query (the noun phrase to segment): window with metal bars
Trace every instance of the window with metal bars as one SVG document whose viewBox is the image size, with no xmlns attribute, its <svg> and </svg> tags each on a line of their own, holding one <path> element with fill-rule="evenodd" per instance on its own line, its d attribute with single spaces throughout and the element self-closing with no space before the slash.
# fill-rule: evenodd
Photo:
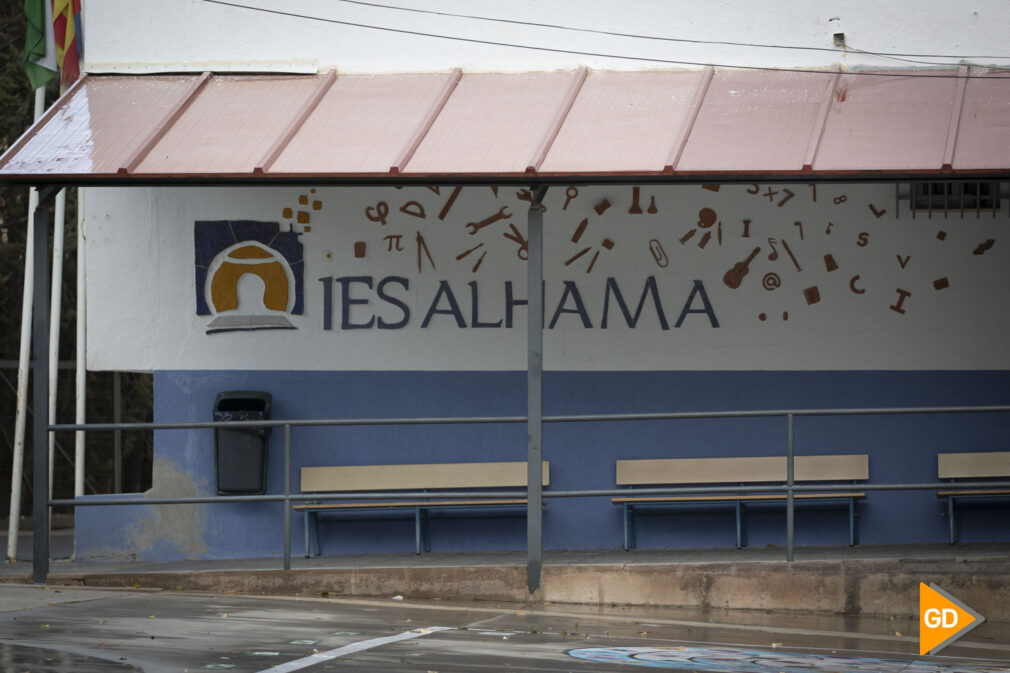
<svg viewBox="0 0 1010 673">
<path fill-rule="evenodd" d="M 911 204 L 914 216 L 915 211 L 942 212 L 945 216 L 951 213 L 963 215 L 967 213 L 979 215 L 984 212 L 995 214 L 1000 208 L 999 182 L 967 181 L 956 182 L 930 182 L 912 183 L 911 188 Z"/>
</svg>

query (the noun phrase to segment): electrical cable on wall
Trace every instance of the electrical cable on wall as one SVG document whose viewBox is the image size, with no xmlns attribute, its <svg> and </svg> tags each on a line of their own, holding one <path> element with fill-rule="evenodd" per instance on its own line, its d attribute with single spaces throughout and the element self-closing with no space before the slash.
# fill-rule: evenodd
<svg viewBox="0 0 1010 673">
<path fill-rule="evenodd" d="M 438 34 L 371 24 L 367 24 L 252 6 L 221 0 L 203 0 L 208 3 L 276 15 L 360 28 L 431 38 L 494 46 L 573 55 L 675 65 L 775 72 L 791 72 L 805 74 L 826 74 L 835 75 L 839 71 L 832 69 L 777 68 L 771 67 L 716 63 L 601 53 L 525 44 L 502 42 L 466 37 Z M 873 72 L 856 70 L 845 72 L 845 75 L 885 78 L 891 77 L 945 79 L 984 79 L 989 80 L 1010 79 L 1010 75 L 981 76 L 977 75 L 942 74 L 929 72 Z"/>
<path fill-rule="evenodd" d="M 494 17 L 454 13 L 384 4 L 359 0 L 335 0 L 340 2 L 362 6 L 423 14 L 535 27 L 635 39 L 706 45 L 733 46 L 755 48 L 826 52 L 843 54 L 847 51 L 879 57 L 900 57 L 966 59 L 1010 59 L 1010 55 L 997 56 L 987 55 L 914 54 L 898 52 L 877 52 L 854 48 L 848 45 L 844 48 L 754 43 L 655 36 L 577 27 Z M 926 61 L 909 61 L 907 62 L 942 65 L 961 65 Z"/>
</svg>

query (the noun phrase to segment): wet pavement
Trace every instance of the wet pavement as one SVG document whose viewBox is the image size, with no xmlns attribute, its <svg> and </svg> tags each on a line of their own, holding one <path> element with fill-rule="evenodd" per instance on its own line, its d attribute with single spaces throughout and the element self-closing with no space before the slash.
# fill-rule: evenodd
<svg viewBox="0 0 1010 673">
<path fill-rule="evenodd" d="M 125 671 L 192 673 L 209 670 L 230 670 L 239 673 L 317 671 L 411 671 L 447 673 L 481 671 L 632 671 L 644 667 L 712 673 L 862 671 L 884 673 L 977 673 L 1010 670 L 1010 622 L 987 622 L 936 657 L 917 657 L 917 625 L 914 619 L 879 619 L 781 612 L 579 606 L 548 604 L 412 602 L 390 597 L 371 600 L 243 596 L 167 591 L 109 590 L 0 584 L 0 668 L 4 673 L 43 672 L 107 673 Z"/>
</svg>

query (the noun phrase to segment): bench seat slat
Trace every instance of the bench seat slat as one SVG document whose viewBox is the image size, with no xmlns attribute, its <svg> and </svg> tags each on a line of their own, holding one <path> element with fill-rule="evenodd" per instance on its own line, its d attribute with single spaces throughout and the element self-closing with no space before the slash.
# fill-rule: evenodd
<svg viewBox="0 0 1010 673">
<path fill-rule="evenodd" d="M 778 501 L 787 499 L 787 494 L 761 494 L 755 495 L 681 496 L 656 496 L 622 497 L 612 498 L 612 502 L 616 504 L 631 503 L 669 502 L 716 502 L 723 501 L 727 502 L 744 501 Z M 813 494 L 809 493 L 795 494 L 793 498 L 806 500 L 813 499 L 834 499 L 865 498 L 866 494 L 862 492 L 840 492 L 837 493 Z"/>
<path fill-rule="evenodd" d="M 766 456 L 760 457 L 712 458 L 626 459 L 616 460 L 616 483 L 622 486 L 671 484 L 700 484 L 782 482 L 786 479 L 787 464 L 785 456 Z M 839 454 L 835 455 L 807 455 L 794 457 L 795 481 L 841 481 L 864 480 L 869 478 L 868 454 Z"/>
<path fill-rule="evenodd" d="M 301 491 L 309 493 L 371 491 L 417 491 L 429 489 L 462 489 L 526 487 L 527 465 L 525 461 L 505 462 L 451 463 L 323 466 L 301 467 Z M 549 462 L 543 461 L 543 486 L 549 486 Z"/>
<path fill-rule="evenodd" d="M 938 477 L 942 479 L 1004 477 L 1010 476 L 1010 451 L 990 451 L 986 452 L 950 453 L 937 453 L 938 471 Z"/>
<path fill-rule="evenodd" d="M 954 544 L 958 541 L 957 520 L 957 506 L 962 498 L 971 499 L 970 503 L 960 502 L 966 506 L 979 504 L 988 497 L 993 499 L 995 506 L 1006 496 L 1010 496 L 1010 490 L 1004 488 L 984 489 L 957 489 L 957 479 L 971 479 L 1004 478 L 1010 476 L 1010 451 L 986 451 L 978 452 L 937 453 L 938 478 L 951 481 L 949 489 L 936 491 L 937 497 L 946 499 L 950 544 Z"/>
<path fill-rule="evenodd" d="M 473 500 L 414 501 L 380 502 L 365 502 L 293 505 L 292 509 L 297 510 L 354 509 L 377 508 L 416 507 L 480 506 L 523 505 L 527 504 L 527 499 Z"/>
<path fill-rule="evenodd" d="M 787 478 L 787 458 L 783 456 L 743 456 L 735 457 L 621 459 L 615 462 L 615 479 L 617 486 L 642 487 L 652 486 L 723 485 L 742 486 L 752 484 L 766 483 L 777 490 Z M 706 495 L 635 495 L 635 490 L 630 490 L 628 495 L 611 498 L 613 504 L 623 508 L 624 530 L 624 549 L 635 549 L 634 517 L 637 505 L 718 504 L 735 504 L 736 548 L 745 546 L 744 504 L 749 503 L 780 503 L 789 501 L 789 494 L 785 492 L 750 494 L 725 493 Z M 858 489 L 858 482 L 869 479 L 869 454 L 795 455 L 793 483 L 832 482 L 848 482 Z M 824 503 L 848 507 L 849 546 L 858 544 L 856 501 L 866 498 L 866 493 L 858 491 L 840 491 L 827 493 L 793 492 L 793 502 Z"/>
<path fill-rule="evenodd" d="M 429 547 L 428 510 L 502 508 L 502 514 L 525 514 L 528 503 L 524 490 L 527 485 L 528 464 L 525 460 L 504 462 L 488 462 L 307 466 L 301 468 L 300 489 L 305 500 L 340 493 L 382 492 L 385 500 L 346 502 L 304 502 L 291 508 L 304 514 L 306 559 L 310 554 L 310 540 L 314 537 L 319 550 L 319 517 L 355 511 L 386 512 L 414 510 L 416 554 Z M 498 497 L 479 497 L 480 489 L 509 489 Z M 550 466 L 548 461 L 542 461 L 542 487 L 550 484 Z M 450 499 L 455 491 L 460 495 L 470 491 L 479 491 L 466 499 Z M 517 498 L 501 497 L 515 491 Z M 417 499 L 427 497 L 428 492 L 431 499 Z"/>
</svg>

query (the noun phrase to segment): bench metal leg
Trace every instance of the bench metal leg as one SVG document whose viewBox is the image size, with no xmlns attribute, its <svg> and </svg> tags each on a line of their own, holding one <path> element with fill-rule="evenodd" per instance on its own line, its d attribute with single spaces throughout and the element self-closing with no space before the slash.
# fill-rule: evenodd
<svg viewBox="0 0 1010 673">
<path fill-rule="evenodd" d="M 735 503 L 736 535 L 736 548 L 740 549 L 745 545 L 743 525 L 743 515 L 742 517 L 743 504 L 738 499 Z"/>
<path fill-rule="evenodd" d="M 849 498 L 848 505 L 849 527 L 849 546 L 851 547 L 857 545 L 856 525 L 855 498 Z"/>
<path fill-rule="evenodd" d="M 623 503 L 624 527 L 624 549 L 627 551 L 635 548 L 634 522 L 633 515 L 633 506 L 628 503 Z"/>
<path fill-rule="evenodd" d="M 417 555 L 421 555 L 422 541 L 421 507 L 415 507 L 415 552 Z"/>
<path fill-rule="evenodd" d="M 304 513 L 304 536 L 305 554 L 305 558 L 310 558 L 310 528 L 309 519 L 311 512 L 307 510 Z"/>
<path fill-rule="evenodd" d="M 318 517 L 319 513 L 316 511 L 306 511 L 305 526 L 305 547 L 306 559 L 311 555 L 311 543 L 314 539 L 315 545 L 315 555 L 321 555 L 321 547 L 318 529 L 319 521 Z"/>
<path fill-rule="evenodd" d="M 949 543 L 953 545 L 957 542 L 956 513 L 955 502 L 956 498 L 953 496 L 948 496 L 947 502 L 948 508 L 949 534 Z"/>
</svg>

